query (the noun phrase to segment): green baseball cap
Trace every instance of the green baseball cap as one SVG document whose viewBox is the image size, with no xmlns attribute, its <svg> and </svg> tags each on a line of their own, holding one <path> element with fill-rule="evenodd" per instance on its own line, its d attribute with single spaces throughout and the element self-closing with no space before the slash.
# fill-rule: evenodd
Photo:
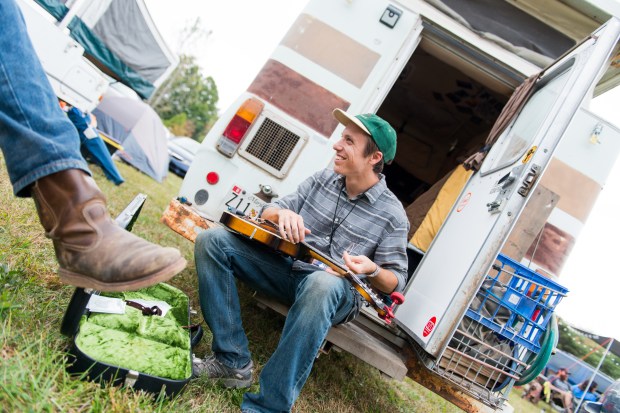
<svg viewBox="0 0 620 413">
<path fill-rule="evenodd" d="M 353 116 L 340 109 L 336 108 L 332 113 L 335 119 L 346 127 L 353 123 L 372 138 L 383 155 L 383 161 L 387 164 L 391 163 L 395 157 L 397 144 L 397 136 L 396 132 L 388 122 L 374 114 L 361 114 Z"/>
</svg>

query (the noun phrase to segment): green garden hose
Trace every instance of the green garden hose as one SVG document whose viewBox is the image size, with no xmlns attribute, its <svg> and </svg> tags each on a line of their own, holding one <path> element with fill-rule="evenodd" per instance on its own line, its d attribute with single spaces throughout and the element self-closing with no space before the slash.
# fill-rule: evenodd
<svg viewBox="0 0 620 413">
<path fill-rule="evenodd" d="M 557 320 L 554 314 L 553 314 L 543 337 L 543 343 L 540 352 L 536 355 L 529 368 L 524 371 L 520 379 L 515 382 L 515 385 L 521 386 L 534 380 L 546 366 L 551 356 L 553 350 L 557 345 L 559 334 Z"/>
</svg>

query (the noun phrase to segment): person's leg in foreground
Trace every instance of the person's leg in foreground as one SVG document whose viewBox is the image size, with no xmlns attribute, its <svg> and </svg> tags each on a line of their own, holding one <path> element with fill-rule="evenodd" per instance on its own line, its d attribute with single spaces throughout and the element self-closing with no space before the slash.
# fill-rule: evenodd
<svg viewBox="0 0 620 413">
<path fill-rule="evenodd" d="M 154 245 L 120 228 L 110 217 L 107 210 L 105 197 L 92 178 L 79 149 L 80 143 L 77 132 L 60 108 L 30 41 L 23 18 L 14 0 L 0 0 L 0 115 L 0 143 L 15 195 L 22 197 L 32 196 L 47 237 L 52 238 L 59 266 L 60 281 L 80 287 L 109 291 L 117 291 L 141 288 L 170 278 L 185 268 L 186 262 L 177 250 Z"/>
<path fill-rule="evenodd" d="M 213 334 L 213 351 L 217 365 L 224 365 L 226 369 L 219 369 L 199 366 L 198 376 L 204 374 L 212 378 L 219 378 L 213 373 L 218 370 L 222 379 L 223 370 L 228 370 L 229 380 L 222 380 L 224 385 L 237 383 L 228 387 L 249 387 L 252 378 L 246 374 L 244 380 L 234 382 L 234 374 L 240 374 L 252 367 L 247 338 L 242 326 L 235 278 L 239 279 L 251 288 L 266 293 L 285 303 L 292 302 L 278 346 L 260 374 L 260 392 L 256 394 L 245 393 L 241 410 L 251 412 L 290 411 L 309 375 L 316 356 L 325 337 L 331 326 L 345 319 L 355 307 L 355 297 L 346 280 L 323 271 L 311 271 L 291 270 L 291 260 L 280 257 L 263 249 L 248 248 L 247 242 L 223 230 L 209 230 L 199 235 L 196 241 L 196 264 L 199 281 L 201 305 L 205 319 Z M 212 366 L 214 362 L 212 357 L 203 362 Z"/>
</svg>

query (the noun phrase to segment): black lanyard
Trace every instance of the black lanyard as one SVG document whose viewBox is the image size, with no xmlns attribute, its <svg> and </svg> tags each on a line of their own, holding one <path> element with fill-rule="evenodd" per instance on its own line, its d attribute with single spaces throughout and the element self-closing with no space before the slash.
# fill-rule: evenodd
<svg viewBox="0 0 620 413">
<path fill-rule="evenodd" d="M 338 209 L 340 198 L 340 196 L 344 189 L 344 181 L 338 194 L 338 197 L 332 220 L 331 227 L 331 231 L 329 239 L 329 249 L 330 251 L 334 234 L 337 229 L 347 218 L 355 208 L 359 199 L 359 197 L 353 201 L 353 206 L 348 212 L 344 218 L 337 223 L 336 222 L 336 218 L 338 214 Z M 344 209 L 344 204 L 343 207 Z"/>
</svg>

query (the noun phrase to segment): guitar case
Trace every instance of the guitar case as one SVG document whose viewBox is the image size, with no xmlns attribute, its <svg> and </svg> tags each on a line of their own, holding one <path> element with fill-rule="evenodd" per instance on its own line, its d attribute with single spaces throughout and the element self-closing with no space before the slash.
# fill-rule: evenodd
<svg viewBox="0 0 620 413">
<path fill-rule="evenodd" d="M 116 385 L 124 385 L 156 394 L 163 393 L 170 397 L 179 393 L 192 377 L 192 348 L 199 343 L 203 333 L 200 326 L 190 326 L 189 296 L 169 284 L 161 283 L 138 291 L 117 293 L 101 293 L 88 289 L 76 288 L 65 313 L 61 326 L 61 333 L 71 338 L 67 371 L 85 379 Z M 89 302 L 94 295 L 123 299 L 127 302 L 124 314 L 93 313 L 86 308 Z M 147 197 L 140 193 L 119 216 L 115 221 L 130 231 Z M 134 300 L 163 301 L 171 307 L 163 316 L 157 315 L 160 311 L 156 308 L 141 306 Z"/>
</svg>

